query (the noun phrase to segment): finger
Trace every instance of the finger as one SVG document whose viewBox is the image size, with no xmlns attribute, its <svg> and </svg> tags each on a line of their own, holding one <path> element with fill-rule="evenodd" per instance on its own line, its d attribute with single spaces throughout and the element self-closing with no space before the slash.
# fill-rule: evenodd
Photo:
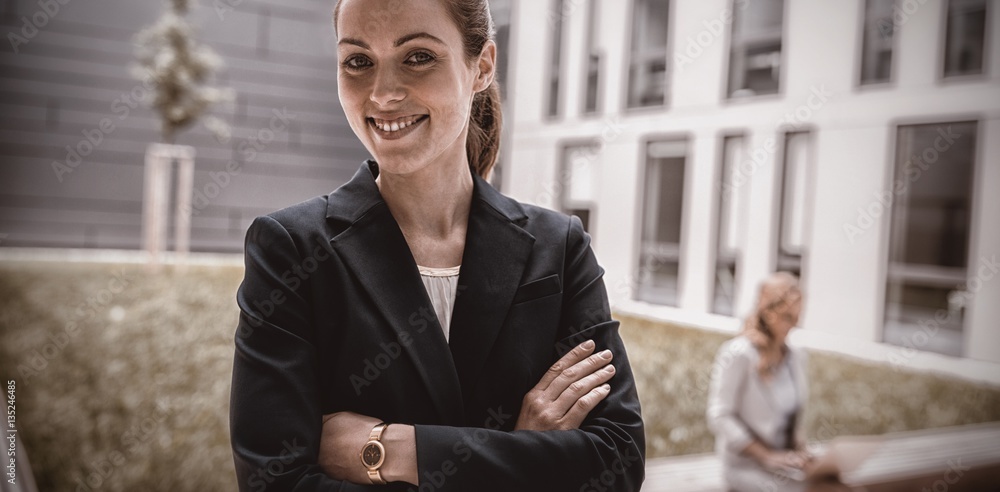
<svg viewBox="0 0 1000 492">
<path fill-rule="evenodd" d="M 604 384 L 593 389 L 578 399 L 564 416 L 560 423 L 560 428 L 565 429 L 577 429 L 589 413 L 602 401 L 610 394 L 610 384 Z"/>
<path fill-rule="evenodd" d="M 592 355 L 564 370 L 554 379 L 545 392 L 554 400 L 560 396 L 570 385 L 579 380 L 582 379 L 610 363 L 613 357 L 611 350 L 606 350 Z"/>
<path fill-rule="evenodd" d="M 615 375 L 615 366 L 608 364 L 601 368 L 582 378 L 570 384 L 558 397 L 554 403 L 554 407 L 557 412 L 561 414 L 566 412 L 582 397 L 594 389 L 609 381 Z"/>
<path fill-rule="evenodd" d="M 543 391 L 547 389 L 554 379 L 560 375 L 564 370 L 583 360 L 591 354 L 592 354 L 596 346 L 593 340 L 586 340 L 575 347 L 549 368 L 535 387 L 535 388 Z"/>
</svg>

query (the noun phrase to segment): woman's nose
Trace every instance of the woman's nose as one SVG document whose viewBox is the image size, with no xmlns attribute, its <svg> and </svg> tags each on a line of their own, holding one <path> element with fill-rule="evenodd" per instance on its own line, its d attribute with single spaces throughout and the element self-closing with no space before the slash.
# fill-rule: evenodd
<svg viewBox="0 0 1000 492">
<path fill-rule="evenodd" d="M 394 102 L 400 101 L 405 98 L 405 91 L 398 77 L 394 70 L 379 70 L 376 74 L 370 98 L 374 102 L 381 106 L 387 106 Z"/>
</svg>

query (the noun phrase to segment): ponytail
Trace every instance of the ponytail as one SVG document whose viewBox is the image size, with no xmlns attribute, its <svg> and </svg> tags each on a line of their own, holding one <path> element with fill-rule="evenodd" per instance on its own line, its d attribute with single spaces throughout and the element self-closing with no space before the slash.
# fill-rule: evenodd
<svg viewBox="0 0 1000 492">
<path fill-rule="evenodd" d="M 466 149 L 469 163 L 472 170 L 484 179 L 488 179 L 492 169 L 498 159 L 502 122 L 502 110 L 500 94 L 498 84 L 495 80 L 487 89 L 475 95 L 472 103 Z"/>
</svg>

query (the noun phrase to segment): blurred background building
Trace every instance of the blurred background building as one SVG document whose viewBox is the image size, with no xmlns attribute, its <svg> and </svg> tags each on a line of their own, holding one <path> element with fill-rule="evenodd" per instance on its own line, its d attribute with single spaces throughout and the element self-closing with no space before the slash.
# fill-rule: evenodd
<svg viewBox="0 0 1000 492">
<path fill-rule="evenodd" d="M 989 192 L 1000 184 L 1000 35 L 1000 8 L 988 0 L 539 0 L 491 0 L 500 48 L 499 76 L 507 108 L 504 147 L 493 181 L 499 189 L 521 200 L 577 214 L 585 221 L 606 272 L 610 293 L 618 308 L 732 331 L 735 320 L 751 306 L 759 279 L 778 268 L 801 273 L 809 295 L 802 325 L 855 353 L 882 341 L 912 350 L 1000 364 L 1000 282 L 994 281 L 1000 249 L 1000 196 Z M 157 18 L 164 6 L 158 2 L 104 1 L 99 9 L 77 2 L 18 0 L 3 3 L 8 39 L 2 52 L 0 158 L 0 241 L 3 246 L 138 249 L 141 243 L 143 158 L 147 145 L 158 140 L 156 115 L 137 100 L 148 91 L 130 73 L 134 33 Z M 212 111 L 232 126 L 232 138 L 222 142 L 201 125 L 182 133 L 178 142 L 197 148 L 191 239 L 192 251 L 240 253 L 245 229 L 255 216 L 325 193 L 347 180 L 367 154 L 346 123 L 337 97 L 335 43 L 330 23 L 331 1 L 220 0 L 198 2 L 191 15 L 200 39 L 227 62 L 215 82 L 235 90 L 235 100 Z M 269 130 L 276 118 L 289 123 L 280 131 Z"/>
<path fill-rule="evenodd" d="M 1000 245 L 1000 71 L 1000 5 L 986 0 L 632 0 L 548 0 L 516 3 L 513 26 L 513 146 L 503 185 L 512 196 L 579 215 L 587 225 L 617 307 L 670 320 L 734 329 L 731 317 L 748 312 L 760 279 L 778 269 L 801 273 L 808 294 L 802 325 L 829 348 L 855 354 L 888 352 L 868 350 L 878 341 L 913 350 L 1000 363 L 1000 282 L 996 282 Z M 1000 375 L 994 365 L 977 373 L 996 382 Z"/>
</svg>

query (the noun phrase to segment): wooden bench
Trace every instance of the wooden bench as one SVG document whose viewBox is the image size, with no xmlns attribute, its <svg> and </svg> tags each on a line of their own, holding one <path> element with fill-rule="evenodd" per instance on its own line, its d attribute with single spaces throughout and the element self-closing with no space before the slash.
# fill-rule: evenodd
<svg viewBox="0 0 1000 492">
<path fill-rule="evenodd" d="M 826 452 L 820 463 L 831 471 L 839 470 L 839 481 L 824 487 L 814 486 L 812 490 L 849 490 L 859 492 L 936 491 L 959 492 L 1000 492 L 1000 422 L 894 433 L 876 436 L 846 436 L 836 438 L 821 446 Z M 647 461 L 643 492 L 675 491 L 680 492 L 721 492 L 726 490 L 722 477 L 721 463 L 713 453 L 651 459 Z"/>
<path fill-rule="evenodd" d="M 646 473 L 641 492 L 725 492 L 725 485 L 722 478 L 721 462 L 714 453 L 650 459 L 646 462 Z"/>
<path fill-rule="evenodd" d="M 838 461 L 841 482 L 855 490 L 871 492 L 887 491 L 922 490 L 955 492 L 968 491 L 973 492 L 1000 491 L 1000 421 L 982 424 L 895 433 L 878 436 L 855 438 L 837 438 L 830 442 L 829 448 Z"/>
</svg>

